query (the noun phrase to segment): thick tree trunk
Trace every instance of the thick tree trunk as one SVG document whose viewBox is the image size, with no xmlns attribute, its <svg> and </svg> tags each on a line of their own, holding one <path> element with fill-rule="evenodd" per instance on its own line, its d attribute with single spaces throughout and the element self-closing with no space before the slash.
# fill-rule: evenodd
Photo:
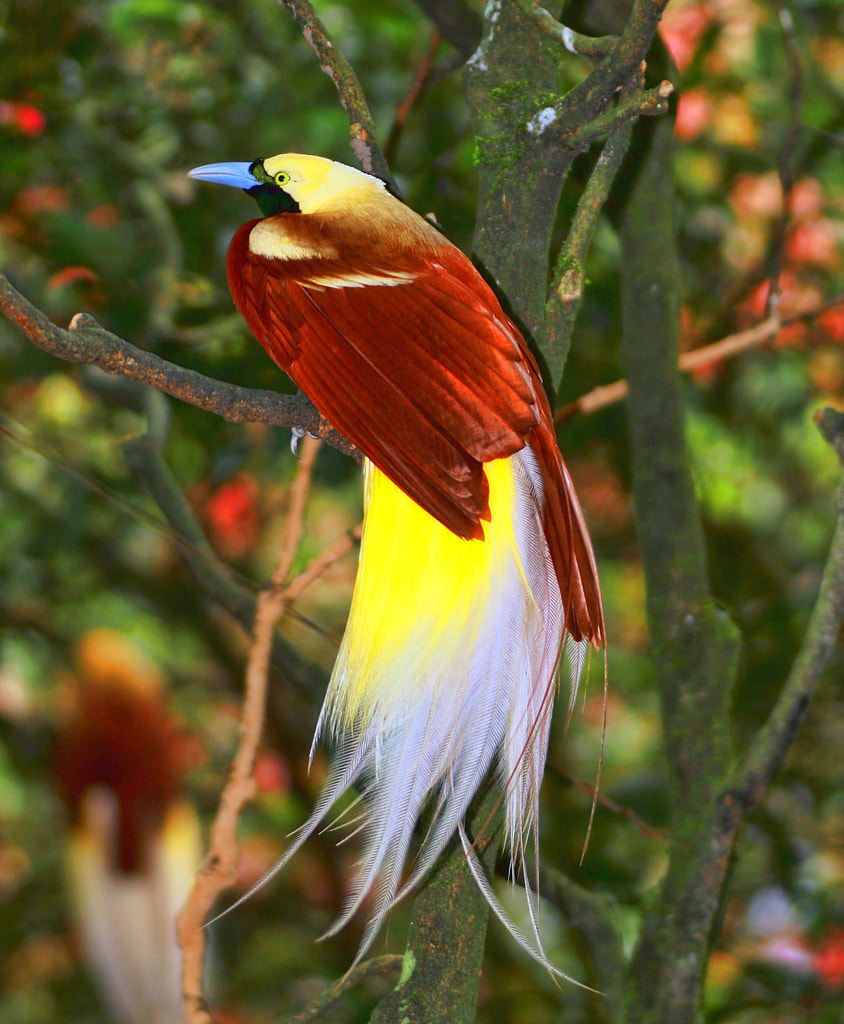
<svg viewBox="0 0 844 1024">
<path fill-rule="evenodd" d="M 703 534 L 686 452 L 678 362 L 679 285 L 674 241 L 672 167 L 673 123 L 667 118 L 637 126 L 641 151 L 621 216 L 623 344 L 624 368 L 629 387 L 628 414 L 633 465 L 636 520 L 647 582 L 648 616 L 660 691 L 672 813 L 670 864 L 657 904 L 644 919 L 640 939 L 624 988 L 622 1019 L 630 1024 L 684 1024 L 695 1019 L 711 935 L 735 830 L 712 822 L 722 816 L 721 791 L 735 761 L 730 732 L 730 705 L 739 649 L 739 635 L 726 615 L 715 607 L 709 590 Z"/>
</svg>

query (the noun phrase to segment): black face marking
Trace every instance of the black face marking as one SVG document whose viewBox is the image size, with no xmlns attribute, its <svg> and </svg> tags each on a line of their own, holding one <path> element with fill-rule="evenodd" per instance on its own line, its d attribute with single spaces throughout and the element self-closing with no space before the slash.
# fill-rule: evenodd
<svg viewBox="0 0 844 1024">
<path fill-rule="evenodd" d="M 266 217 L 285 212 L 299 213 L 300 209 L 298 204 L 284 189 L 277 185 L 264 168 L 262 160 L 258 159 L 252 162 L 248 170 L 256 180 L 256 186 L 245 191 L 257 201 L 262 213 Z"/>
<path fill-rule="evenodd" d="M 273 179 L 266 171 L 263 164 L 263 160 L 259 158 L 253 161 L 248 168 L 249 172 L 256 180 L 260 184 L 273 184 Z"/>
</svg>

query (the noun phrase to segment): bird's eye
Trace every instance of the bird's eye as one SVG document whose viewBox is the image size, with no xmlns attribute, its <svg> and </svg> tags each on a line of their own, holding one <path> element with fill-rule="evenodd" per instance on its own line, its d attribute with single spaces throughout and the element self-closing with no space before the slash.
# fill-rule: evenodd
<svg viewBox="0 0 844 1024">
<path fill-rule="evenodd" d="M 290 180 L 290 174 L 285 171 L 278 171 L 274 176 L 274 181 L 280 188 L 287 184 Z"/>
</svg>

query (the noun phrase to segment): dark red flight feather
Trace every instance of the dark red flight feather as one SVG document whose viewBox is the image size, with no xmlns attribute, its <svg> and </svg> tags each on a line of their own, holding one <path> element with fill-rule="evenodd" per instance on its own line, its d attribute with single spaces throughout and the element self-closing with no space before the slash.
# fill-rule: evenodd
<svg viewBox="0 0 844 1024">
<path fill-rule="evenodd" d="M 421 219 L 422 253 L 395 232 L 373 244 L 370 224 L 362 246 L 353 216 L 284 213 L 275 215 L 301 248 L 327 253 L 326 257 L 273 259 L 250 252 L 249 239 L 255 220 L 237 230 L 228 251 L 227 274 L 234 301 L 262 346 L 319 409 L 322 415 L 417 503 L 459 537 L 483 537 L 482 519 L 488 518 L 488 489 L 482 463 L 512 455 L 528 443 L 537 457 L 545 484 L 544 529 L 563 598 L 568 632 L 577 640 L 585 637 L 598 647 L 605 641 L 603 611 L 594 556 L 581 507 L 556 443 L 552 416 L 537 367 L 523 339 L 471 262 L 446 240 Z M 397 274 L 413 275 L 413 279 L 391 284 Z"/>
</svg>

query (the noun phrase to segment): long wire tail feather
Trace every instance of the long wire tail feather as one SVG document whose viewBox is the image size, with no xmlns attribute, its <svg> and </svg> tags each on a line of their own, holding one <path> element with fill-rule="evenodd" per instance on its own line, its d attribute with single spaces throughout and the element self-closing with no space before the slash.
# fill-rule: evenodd
<svg viewBox="0 0 844 1024">
<path fill-rule="evenodd" d="M 209 927 L 239 907 L 272 880 L 286 865 L 316 830 L 334 804 L 357 779 L 361 772 L 368 750 L 364 744 L 359 744 L 355 749 L 343 752 L 336 758 L 327 782 L 317 803 L 306 821 L 293 834 L 295 839 L 281 857 L 266 871 L 264 875 L 233 903 L 205 923 L 205 928 Z"/>
<path fill-rule="evenodd" d="M 533 941 L 520 930 L 501 905 L 493 890 L 483 866 L 467 835 L 462 821 L 458 827 L 458 834 L 471 874 L 494 914 L 519 946 L 534 960 L 545 968 L 553 975 L 569 982 L 586 991 L 601 995 L 599 991 L 585 984 L 556 967 L 548 958 L 540 937 L 537 913 L 533 907 L 533 894 L 525 875 L 524 882 L 535 941 Z"/>
</svg>

